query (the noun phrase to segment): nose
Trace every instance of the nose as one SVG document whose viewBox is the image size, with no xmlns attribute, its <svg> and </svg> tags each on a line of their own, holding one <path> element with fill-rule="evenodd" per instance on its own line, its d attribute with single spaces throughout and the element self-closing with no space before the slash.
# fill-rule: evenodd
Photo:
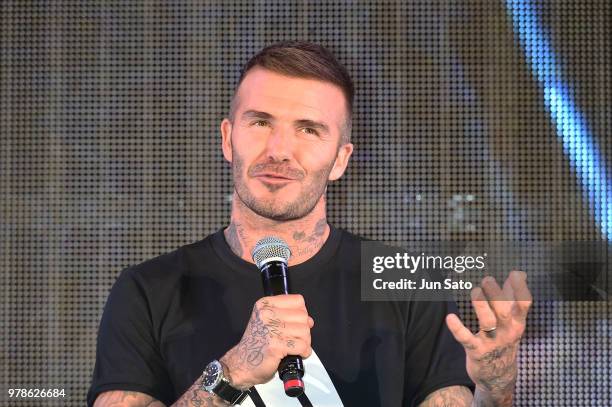
<svg viewBox="0 0 612 407">
<path fill-rule="evenodd" d="M 290 129 L 278 126 L 280 127 L 274 127 L 270 133 L 266 143 L 266 157 L 271 161 L 289 161 L 292 155 L 293 143 L 293 137 Z"/>
</svg>

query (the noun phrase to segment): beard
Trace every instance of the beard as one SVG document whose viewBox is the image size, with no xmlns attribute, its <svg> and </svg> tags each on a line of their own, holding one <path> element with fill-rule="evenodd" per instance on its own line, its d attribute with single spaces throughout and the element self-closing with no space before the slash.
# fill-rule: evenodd
<svg viewBox="0 0 612 407">
<path fill-rule="evenodd" d="M 233 150 L 232 170 L 235 188 L 238 197 L 244 205 L 260 216 L 277 221 L 288 221 L 302 218 L 312 211 L 324 193 L 328 184 L 328 177 L 334 165 L 334 161 L 325 167 L 313 172 L 310 178 L 305 177 L 302 171 L 289 168 L 282 164 L 275 162 L 254 165 L 247 170 L 247 177 L 260 171 L 266 169 L 290 175 L 300 186 L 299 192 L 295 198 L 281 192 L 275 193 L 286 185 L 263 184 L 270 194 L 263 198 L 257 198 L 248 187 L 243 176 L 244 163 L 241 157 Z M 279 168 L 286 168 L 285 171 L 279 171 Z"/>
</svg>

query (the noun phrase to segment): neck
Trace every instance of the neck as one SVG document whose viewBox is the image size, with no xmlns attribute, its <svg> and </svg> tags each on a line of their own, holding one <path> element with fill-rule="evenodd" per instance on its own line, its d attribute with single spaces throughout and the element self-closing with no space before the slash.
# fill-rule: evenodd
<svg viewBox="0 0 612 407">
<path fill-rule="evenodd" d="M 230 224 L 224 231 L 225 238 L 234 253 L 245 260 L 252 263 L 251 252 L 257 241 L 264 237 L 273 235 L 282 239 L 288 244 L 291 250 L 291 256 L 287 265 L 295 265 L 303 262 L 314 256 L 327 240 L 330 230 L 326 220 L 326 211 L 325 194 L 321 197 L 312 211 L 302 218 L 288 221 L 277 221 L 265 218 L 255 213 L 243 204 L 235 192 L 232 201 L 231 219 Z"/>
</svg>

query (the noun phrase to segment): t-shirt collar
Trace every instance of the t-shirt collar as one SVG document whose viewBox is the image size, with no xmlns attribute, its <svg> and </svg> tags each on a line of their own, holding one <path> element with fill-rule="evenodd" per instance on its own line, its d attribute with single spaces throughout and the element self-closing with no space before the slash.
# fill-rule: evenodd
<svg viewBox="0 0 612 407">
<path fill-rule="evenodd" d="M 321 270 L 322 266 L 331 260 L 338 249 L 341 238 L 341 232 L 330 224 L 330 232 L 324 244 L 314 256 L 304 262 L 290 267 L 292 277 L 299 279 L 306 277 L 306 276 Z M 259 271 L 256 265 L 241 258 L 234 253 L 226 240 L 223 232 L 226 227 L 224 227 L 212 234 L 211 239 L 212 246 L 220 261 L 231 267 L 233 270 L 251 275 L 258 275 Z"/>
</svg>

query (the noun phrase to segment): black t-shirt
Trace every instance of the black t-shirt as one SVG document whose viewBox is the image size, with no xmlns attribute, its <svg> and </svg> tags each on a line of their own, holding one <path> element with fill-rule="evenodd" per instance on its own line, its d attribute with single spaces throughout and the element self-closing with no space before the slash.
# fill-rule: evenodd
<svg viewBox="0 0 612 407">
<path fill-rule="evenodd" d="M 248 322 L 254 302 L 264 295 L 260 275 L 256 266 L 236 256 L 227 244 L 222 229 L 202 240 L 124 270 L 114 284 L 104 309 L 98 336 L 96 361 L 92 384 L 87 397 L 89 407 L 101 391 L 126 390 L 146 393 L 170 406 L 200 377 L 205 366 L 238 343 Z M 307 261 L 289 268 L 292 291 L 304 295 L 307 309 L 316 323 L 311 331 L 312 343 L 345 406 L 414 406 L 436 389 L 453 385 L 473 386 L 466 372 L 464 351 L 449 332 L 444 321 L 446 314 L 457 311 L 453 302 L 366 302 L 360 300 L 360 238 L 330 225 L 330 235 L 318 253 Z"/>
</svg>

